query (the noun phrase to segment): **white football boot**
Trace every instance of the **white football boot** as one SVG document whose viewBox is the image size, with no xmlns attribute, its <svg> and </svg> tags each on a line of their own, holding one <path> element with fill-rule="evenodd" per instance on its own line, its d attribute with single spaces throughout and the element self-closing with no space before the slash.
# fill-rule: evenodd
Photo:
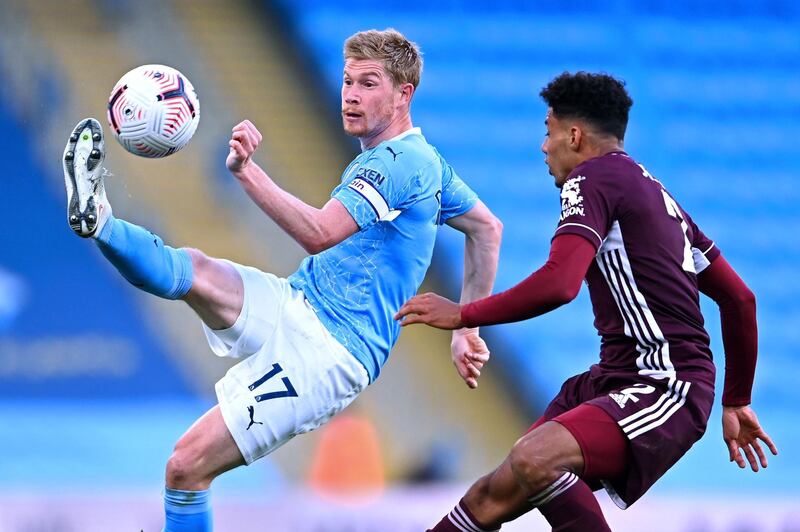
<svg viewBox="0 0 800 532">
<path fill-rule="evenodd" d="M 103 180 L 103 169 L 102 165 L 105 155 L 105 147 L 102 127 L 95 118 L 85 118 L 78 123 L 71 134 L 64 150 L 63 164 L 68 206 L 68 224 L 81 237 L 92 237 L 99 233 L 111 213 L 111 207 L 106 197 Z"/>
</svg>

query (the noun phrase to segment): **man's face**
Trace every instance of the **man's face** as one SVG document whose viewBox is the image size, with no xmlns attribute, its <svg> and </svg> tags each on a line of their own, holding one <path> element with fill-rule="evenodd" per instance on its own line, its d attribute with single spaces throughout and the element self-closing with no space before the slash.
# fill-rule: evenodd
<svg viewBox="0 0 800 532">
<path fill-rule="evenodd" d="M 396 112 L 396 99 L 399 93 L 380 61 L 348 59 L 345 63 L 342 90 L 342 108 L 343 126 L 346 133 L 359 138 L 372 137 L 384 130 L 389 126 Z"/>
<path fill-rule="evenodd" d="M 562 187 L 567 177 L 574 167 L 574 153 L 570 146 L 572 135 L 571 127 L 569 123 L 558 119 L 554 114 L 552 108 L 548 108 L 545 123 L 547 131 L 541 150 L 545 155 L 545 164 L 548 166 L 549 172 L 555 179 L 555 184 L 558 188 Z"/>
</svg>

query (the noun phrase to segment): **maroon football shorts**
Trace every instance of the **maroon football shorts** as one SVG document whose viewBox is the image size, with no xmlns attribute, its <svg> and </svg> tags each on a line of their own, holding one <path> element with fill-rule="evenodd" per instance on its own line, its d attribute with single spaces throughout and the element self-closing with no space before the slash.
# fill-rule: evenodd
<svg viewBox="0 0 800 532">
<path fill-rule="evenodd" d="M 582 478 L 594 489 L 604 486 L 614 502 L 621 508 L 626 508 L 644 494 L 704 433 L 714 397 L 713 374 L 701 373 L 689 375 L 683 374 L 671 380 L 657 380 L 634 374 L 608 376 L 595 365 L 591 370 L 568 379 L 546 409 L 542 417 L 528 431 L 547 421 L 553 420 L 562 424 L 579 442 L 586 464 Z"/>
</svg>

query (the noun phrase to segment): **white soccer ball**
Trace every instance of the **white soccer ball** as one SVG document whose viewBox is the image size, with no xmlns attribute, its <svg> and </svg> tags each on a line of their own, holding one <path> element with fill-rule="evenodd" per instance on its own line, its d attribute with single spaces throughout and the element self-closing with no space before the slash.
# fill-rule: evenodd
<svg viewBox="0 0 800 532">
<path fill-rule="evenodd" d="M 177 70 L 168 66 L 154 64 L 140 66 L 126 73 L 114 87 L 109 98 L 107 118 L 114 136 L 126 150 L 136 155 L 151 158 L 165 157 L 183 148 L 193 136 L 199 123 L 199 100 L 193 86 L 187 78 Z"/>
</svg>

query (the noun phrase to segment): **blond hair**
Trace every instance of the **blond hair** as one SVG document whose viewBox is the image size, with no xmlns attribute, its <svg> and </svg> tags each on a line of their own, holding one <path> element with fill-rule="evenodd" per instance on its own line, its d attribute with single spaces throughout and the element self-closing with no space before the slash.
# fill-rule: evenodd
<svg viewBox="0 0 800 532">
<path fill-rule="evenodd" d="M 399 32 L 391 27 L 381 31 L 373 29 L 356 33 L 348 38 L 344 44 L 344 58 L 358 60 L 375 60 L 380 61 L 396 86 L 406 83 L 410 83 L 416 88 L 419 84 L 423 66 L 422 53 L 416 43 L 410 41 Z"/>
</svg>

